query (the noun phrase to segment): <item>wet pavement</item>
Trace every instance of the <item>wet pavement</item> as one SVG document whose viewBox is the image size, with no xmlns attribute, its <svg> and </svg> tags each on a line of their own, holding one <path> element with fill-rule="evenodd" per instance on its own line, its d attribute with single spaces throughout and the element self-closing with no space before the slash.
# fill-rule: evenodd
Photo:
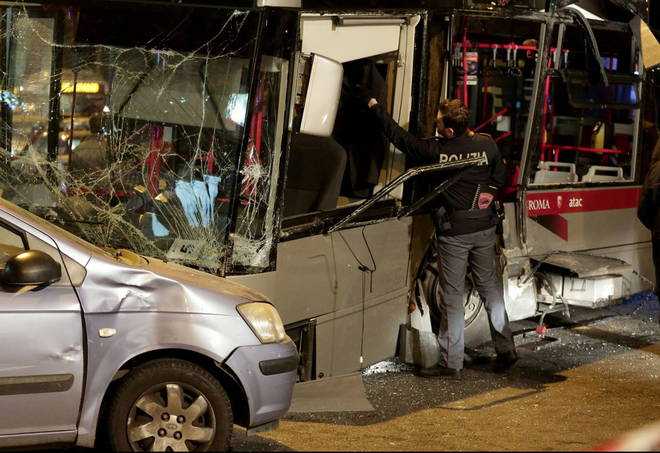
<svg viewBox="0 0 660 453">
<path fill-rule="evenodd" d="M 362 374 L 368 398 L 375 410 L 371 412 L 291 414 L 282 421 L 279 430 L 247 438 L 237 431 L 233 443 L 235 451 L 254 450 L 490 450 L 510 449 L 519 450 L 563 450 L 588 449 L 611 438 L 660 418 L 660 305 L 653 295 L 645 294 L 608 309 L 573 311 L 572 320 L 545 318 L 550 326 L 546 336 L 557 340 L 542 343 L 534 332 L 516 335 L 516 341 L 521 359 L 517 367 L 507 376 L 492 374 L 486 367 L 465 369 L 461 381 L 416 377 L 407 365 L 394 362 L 381 363 Z"/>
</svg>

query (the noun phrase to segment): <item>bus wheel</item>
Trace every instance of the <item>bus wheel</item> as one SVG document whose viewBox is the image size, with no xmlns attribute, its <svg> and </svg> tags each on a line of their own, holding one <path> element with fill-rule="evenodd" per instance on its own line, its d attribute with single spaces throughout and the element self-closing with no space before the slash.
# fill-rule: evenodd
<svg viewBox="0 0 660 453">
<path fill-rule="evenodd" d="M 432 242 L 422 262 L 417 277 L 419 281 L 427 303 L 429 306 L 429 311 L 431 320 L 432 330 L 437 334 L 440 317 L 438 307 L 442 297 L 442 289 L 440 285 L 438 256 L 435 246 Z M 477 319 L 483 310 L 483 303 L 476 290 L 473 283 L 469 270 L 466 277 L 464 301 L 466 334 L 468 327 L 476 323 Z"/>
</svg>

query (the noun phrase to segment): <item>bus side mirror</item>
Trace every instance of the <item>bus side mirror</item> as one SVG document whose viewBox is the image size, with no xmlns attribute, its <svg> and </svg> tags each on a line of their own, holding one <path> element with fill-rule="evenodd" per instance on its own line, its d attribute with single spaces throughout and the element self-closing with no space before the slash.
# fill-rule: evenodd
<svg viewBox="0 0 660 453">
<path fill-rule="evenodd" d="M 343 64 L 314 53 L 313 57 L 300 128 L 300 132 L 305 134 L 324 137 L 329 137 L 333 131 L 341 94 L 343 75 Z"/>
<path fill-rule="evenodd" d="M 42 286 L 49 285 L 58 281 L 61 277 L 61 266 L 49 255 L 43 252 L 36 250 L 29 250 L 20 253 L 10 258 L 6 263 L 4 269 L 0 275 L 0 281 L 3 285 L 10 286 Z"/>
</svg>

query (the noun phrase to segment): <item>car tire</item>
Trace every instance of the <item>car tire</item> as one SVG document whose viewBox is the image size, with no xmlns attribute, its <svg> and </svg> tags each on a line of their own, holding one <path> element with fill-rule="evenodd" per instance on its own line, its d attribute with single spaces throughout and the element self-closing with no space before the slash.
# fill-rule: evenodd
<svg viewBox="0 0 660 453">
<path fill-rule="evenodd" d="M 111 399 L 107 414 L 107 441 L 112 451 L 135 451 L 177 449 L 172 446 L 182 442 L 189 450 L 204 451 L 227 451 L 230 446 L 233 423 L 231 405 L 226 393 L 219 381 L 205 369 L 193 363 L 178 359 L 158 359 L 137 367 L 122 379 Z"/>
</svg>

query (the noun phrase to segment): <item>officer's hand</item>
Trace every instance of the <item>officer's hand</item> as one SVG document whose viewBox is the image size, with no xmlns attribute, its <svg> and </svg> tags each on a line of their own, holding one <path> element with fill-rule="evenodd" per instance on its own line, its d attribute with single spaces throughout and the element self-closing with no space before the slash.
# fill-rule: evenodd
<svg viewBox="0 0 660 453">
<path fill-rule="evenodd" d="M 375 98 L 370 98 L 368 102 L 368 107 L 371 108 L 379 103 L 378 102 Z"/>
</svg>

